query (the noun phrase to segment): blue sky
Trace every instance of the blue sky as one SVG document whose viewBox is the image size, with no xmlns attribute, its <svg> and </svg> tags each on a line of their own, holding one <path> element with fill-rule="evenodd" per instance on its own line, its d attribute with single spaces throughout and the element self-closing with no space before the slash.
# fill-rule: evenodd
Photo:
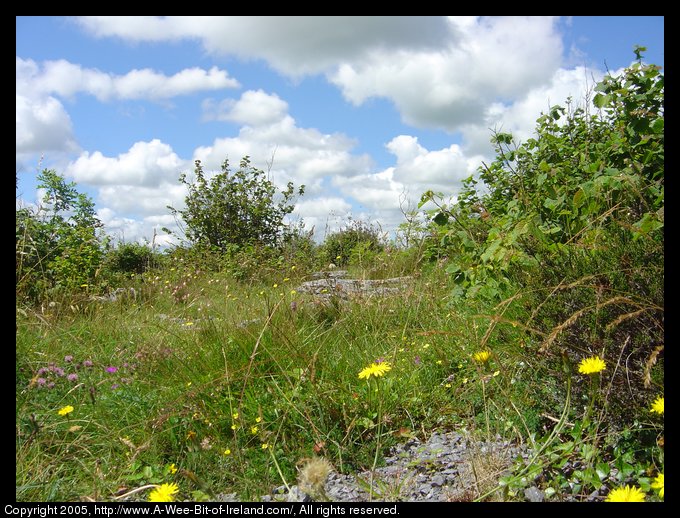
<svg viewBox="0 0 680 518">
<path fill-rule="evenodd" d="M 307 185 L 307 194 L 297 202 L 296 214 L 319 239 L 351 217 L 377 222 L 391 232 L 403 221 L 404 198 L 414 205 L 425 190 L 434 189 L 454 196 L 463 179 L 493 157 L 489 128 L 500 127 L 522 140 L 531 135 L 535 119 L 552 104 L 560 104 L 570 95 L 577 100 L 608 69 L 613 72 L 632 63 L 634 45 L 646 45 L 645 61 L 664 66 L 664 17 L 481 18 L 477 17 L 18 17 L 16 21 L 17 95 L 17 205 L 35 204 L 37 166 L 54 168 L 91 196 L 108 233 L 131 242 L 150 237 L 163 226 L 174 227 L 166 205 L 181 207 L 185 193 L 177 180 L 181 171 L 192 171 L 194 159 L 201 159 L 207 170 L 216 170 L 227 155 L 234 166 L 247 153 L 256 167 L 271 168 L 272 179 L 282 186 L 288 181 Z M 158 242 L 169 243 L 170 237 L 160 235 Z"/>
</svg>

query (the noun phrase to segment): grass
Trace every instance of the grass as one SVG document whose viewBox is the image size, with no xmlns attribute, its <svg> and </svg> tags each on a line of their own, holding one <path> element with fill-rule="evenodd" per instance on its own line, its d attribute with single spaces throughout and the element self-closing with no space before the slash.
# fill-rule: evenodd
<svg viewBox="0 0 680 518">
<path fill-rule="evenodd" d="M 303 460 L 323 456 L 342 474 L 374 469 L 391 446 L 410 434 L 426 439 L 434 430 L 465 430 L 482 441 L 499 436 L 541 450 L 536 480 L 527 477 L 527 467 L 518 465 L 510 476 L 481 454 L 474 467 L 478 480 L 465 499 L 520 499 L 523 484 L 537 484 L 582 497 L 598 484 L 583 474 L 576 490 L 560 465 L 583 459 L 596 474 L 617 463 L 620 481 L 634 479 L 643 484 L 652 457 L 662 470 L 662 449 L 648 443 L 663 430 L 663 417 L 607 431 L 605 416 L 595 415 L 584 429 L 565 426 L 584 419 L 582 403 L 570 405 L 559 357 L 537 354 L 543 342 L 525 329 L 536 324 L 500 307 L 451 305 L 449 280 L 439 268 L 429 268 L 416 273 L 411 287 L 399 296 L 323 302 L 294 291 L 306 274 L 288 265 L 252 283 L 239 282 L 224 274 L 201 272 L 181 261 L 171 268 L 145 273 L 132 281 L 140 296 L 134 300 L 91 302 L 83 296 L 53 301 L 38 308 L 17 308 L 16 411 L 16 498 L 20 501 L 54 501 L 113 500 L 130 492 L 145 500 L 150 490 L 134 491 L 151 484 L 178 483 L 178 499 L 213 499 L 230 492 L 245 500 L 257 500 L 277 486 L 295 484 Z M 357 374 L 375 361 L 390 363 L 392 371 L 364 381 Z M 388 481 L 375 482 L 374 494 L 394 493 Z M 486 361 L 475 361 L 474 354 L 487 350 L 493 352 Z M 390 276 L 391 271 L 372 271 L 371 278 Z M 75 409 L 63 417 L 58 411 L 68 404 Z M 562 425 L 553 435 L 556 420 Z"/>
</svg>

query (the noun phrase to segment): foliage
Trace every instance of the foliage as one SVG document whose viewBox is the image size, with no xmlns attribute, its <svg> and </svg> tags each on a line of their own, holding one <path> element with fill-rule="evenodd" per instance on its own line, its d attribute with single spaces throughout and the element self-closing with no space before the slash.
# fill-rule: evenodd
<svg viewBox="0 0 680 518">
<path fill-rule="evenodd" d="M 135 243 L 120 243 L 116 247 L 109 250 L 106 255 L 104 265 L 107 270 L 113 273 L 134 274 L 140 274 L 157 265 L 158 260 L 155 254 L 147 244 Z"/>
<path fill-rule="evenodd" d="M 250 165 L 249 157 L 242 158 L 238 171 L 230 171 L 228 159 L 224 161 L 220 171 L 208 180 L 199 160 L 195 162 L 195 179 L 191 181 L 187 180 L 187 174 L 183 173 L 178 180 L 189 189 L 185 200 L 187 208 L 180 210 L 168 206 L 173 215 L 180 215 L 186 225 L 185 234 L 189 241 L 202 247 L 225 252 L 233 247 L 256 246 L 279 246 L 287 235 L 287 229 L 283 219 L 294 210 L 293 202 L 295 195 L 304 195 L 304 185 L 296 191 L 291 181 L 286 189 L 277 194 L 276 186 L 267 176 L 265 172 Z"/>
<path fill-rule="evenodd" d="M 62 290 L 73 290 L 94 282 L 108 241 L 100 235 L 98 230 L 102 225 L 96 216 L 93 203 L 89 197 L 77 191 L 75 183 L 67 183 L 62 176 L 52 170 L 44 170 L 38 175 L 39 187 L 46 190 L 41 205 L 36 209 L 23 208 L 16 211 L 16 274 L 17 294 L 35 300 L 54 288 Z"/>
<path fill-rule="evenodd" d="M 381 252 L 384 248 L 379 227 L 375 225 L 358 220 L 354 220 L 350 218 L 347 224 L 337 231 L 327 236 L 320 252 L 326 264 L 332 263 L 338 266 L 345 266 L 349 264 L 359 265 L 363 262 L 370 262 L 376 253 Z"/>
</svg>

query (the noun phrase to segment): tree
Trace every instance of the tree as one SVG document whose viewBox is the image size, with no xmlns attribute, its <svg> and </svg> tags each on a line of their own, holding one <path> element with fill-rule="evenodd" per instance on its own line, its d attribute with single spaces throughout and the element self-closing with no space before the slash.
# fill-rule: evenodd
<svg viewBox="0 0 680 518">
<path fill-rule="evenodd" d="M 241 160 L 239 169 L 234 172 L 230 171 L 228 159 L 222 164 L 220 173 L 207 180 L 200 161 L 195 162 L 195 178 L 193 182 L 188 181 L 186 173 L 181 174 L 179 181 L 188 187 L 188 193 L 185 199 L 186 209 L 180 210 L 168 206 L 174 216 L 180 215 L 185 224 L 184 233 L 191 243 L 225 252 L 234 246 L 261 245 L 276 247 L 282 243 L 287 233 L 288 228 L 283 219 L 294 210 L 294 199 L 296 194 L 300 196 L 304 194 L 304 184 L 296 191 L 292 182 L 288 183 L 286 189 L 278 193 L 276 187 L 263 171 L 250 166 L 250 160 L 248 155 Z"/>
</svg>

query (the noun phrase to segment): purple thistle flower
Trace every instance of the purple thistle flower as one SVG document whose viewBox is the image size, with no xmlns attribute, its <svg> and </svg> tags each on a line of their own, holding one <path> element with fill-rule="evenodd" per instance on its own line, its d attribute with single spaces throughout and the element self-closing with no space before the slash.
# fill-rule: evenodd
<svg viewBox="0 0 680 518">
<path fill-rule="evenodd" d="M 71 355 L 67 355 L 64 357 L 64 361 L 67 363 L 69 363 L 73 361 L 73 356 Z"/>
<path fill-rule="evenodd" d="M 47 384 L 47 388 L 50 389 L 52 389 L 55 385 L 55 383 L 54 382 L 50 382 Z"/>
<path fill-rule="evenodd" d="M 114 390 L 118 388 L 120 386 L 116 383 L 114 384 L 110 387 Z"/>
<path fill-rule="evenodd" d="M 66 374 L 65 373 L 63 369 L 59 367 L 55 367 L 53 372 L 59 376 L 62 377 Z"/>
<path fill-rule="evenodd" d="M 36 379 L 36 384 L 40 386 L 44 386 L 46 383 L 46 379 L 44 378 L 40 377 Z"/>
<path fill-rule="evenodd" d="M 37 374 L 39 376 L 44 374 L 50 371 L 49 370 L 49 369 L 45 367 L 40 367 L 42 368 L 38 369 Z"/>
<path fill-rule="evenodd" d="M 421 364 L 421 360 L 419 356 L 415 356 L 414 361 L 415 365 L 419 365 Z"/>
<path fill-rule="evenodd" d="M 67 376 L 68 381 L 73 382 L 77 381 L 78 379 L 78 375 L 74 373 L 72 373 Z"/>
<path fill-rule="evenodd" d="M 90 360 L 84 360 L 82 364 L 84 368 L 85 367 L 89 367 L 88 368 L 93 366 L 93 362 Z"/>
<path fill-rule="evenodd" d="M 106 368 L 106 371 L 110 373 L 114 373 L 118 371 L 118 368 L 114 366 L 110 366 Z"/>
<path fill-rule="evenodd" d="M 385 361 L 384 357 L 382 357 L 378 358 L 375 362 L 376 364 L 380 364 L 384 362 Z"/>
</svg>

